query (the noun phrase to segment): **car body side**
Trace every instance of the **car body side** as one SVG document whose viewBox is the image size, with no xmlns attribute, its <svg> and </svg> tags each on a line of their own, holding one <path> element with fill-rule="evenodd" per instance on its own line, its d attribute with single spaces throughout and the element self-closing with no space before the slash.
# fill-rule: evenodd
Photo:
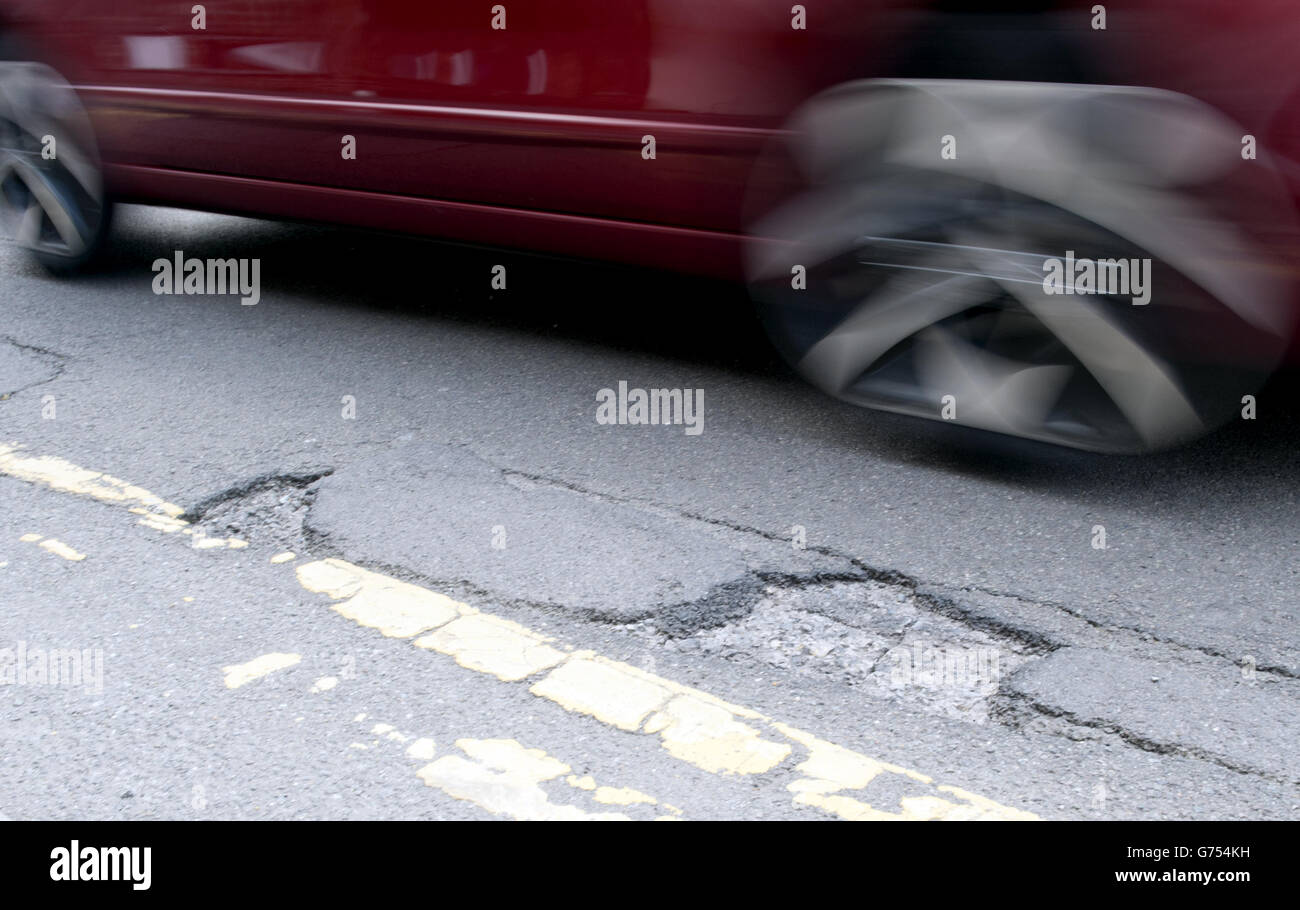
<svg viewBox="0 0 1300 910">
<path fill-rule="evenodd" d="M 1300 187 L 1300 77 L 1290 60 L 1300 41 L 1300 15 L 1290 0 L 1145 0 L 1114 6 L 1100 29 L 1091 2 L 1039 3 L 1033 10 L 993 3 L 977 16 L 954 4 L 869 0 L 829 0 L 801 6 L 767 0 L 652 0 L 423 4 L 394 0 L 217 0 L 200 6 L 159 0 L 0 0 L 0 29 L 69 78 L 84 99 L 100 142 L 109 193 L 118 198 L 236 212 L 337 222 L 736 277 L 751 201 L 793 192 L 798 178 L 766 155 L 792 111 L 816 92 L 842 82 L 918 69 L 971 78 L 1060 79 L 1053 62 L 1068 53 L 1085 62 L 1089 80 L 1160 87 L 1191 94 L 1228 113 L 1280 160 L 1293 188 Z M 355 159 L 340 154 L 347 136 L 355 139 Z M 643 153 L 653 136 L 654 159 Z"/>
</svg>

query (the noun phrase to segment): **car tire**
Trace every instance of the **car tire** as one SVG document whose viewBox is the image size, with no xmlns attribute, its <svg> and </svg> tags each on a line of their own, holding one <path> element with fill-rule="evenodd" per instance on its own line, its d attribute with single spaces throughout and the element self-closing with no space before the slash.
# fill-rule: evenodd
<svg viewBox="0 0 1300 910">
<path fill-rule="evenodd" d="M 748 260 L 750 288 L 775 345 L 800 374 L 831 395 L 864 406 L 1083 449 L 1132 454 L 1190 441 L 1233 416 L 1277 363 L 1293 331 L 1292 289 L 1244 225 L 1295 225 L 1287 195 L 1269 169 L 1239 157 L 1241 130 L 1217 112 L 1188 97 L 1158 90 L 1049 83 L 884 79 L 842 85 L 813 99 L 792 121 L 782 159 L 794 162 L 805 188 L 752 223 Z M 1055 261 L 1064 265 L 1072 254 L 1081 261 L 1149 263 L 1150 300 L 1136 303 L 1132 294 L 1050 293 L 1044 280 Z"/>
<path fill-rule="evenodd" d="M 0 38 L 0 225 L 49 272 L 62 275 L 84 269 L 100 255 L 111 227 L 112 205 L 104 194 L 103 172 L 94 131 L 85 109 L 72 86 L 53 68 L 29 58 L 15 41 Z"/>
</svg>

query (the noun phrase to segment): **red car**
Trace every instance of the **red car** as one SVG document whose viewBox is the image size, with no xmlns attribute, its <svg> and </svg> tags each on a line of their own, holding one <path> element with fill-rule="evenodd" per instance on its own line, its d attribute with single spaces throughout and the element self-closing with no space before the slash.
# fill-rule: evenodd
<svg viewBox="0 0 1300 910">
<path fill-rule="evenodd" d="M 1300 131 L 1293 49 L 1300 45 L 1300 11 L 1291 0 L 1128 0 L 1124 3 L 980 4 L 855 0 L 573 0 L 431 3 L 378 0 L 217 0 L 204 4 L 133 0 L 0 0 L 0 200 L 16 239 L 56 272 L 83 264 L 103 240 L 113 199 L 343 223 L 747 279 L 775 342 L 802 374 L 833 395 L 865 405 L 1088 449 L 1138 452 L 1190 439 L 1225 419 L 1249 415 L 1259 381 L 1296 345 L 1292 272 Z"/>
</svg>

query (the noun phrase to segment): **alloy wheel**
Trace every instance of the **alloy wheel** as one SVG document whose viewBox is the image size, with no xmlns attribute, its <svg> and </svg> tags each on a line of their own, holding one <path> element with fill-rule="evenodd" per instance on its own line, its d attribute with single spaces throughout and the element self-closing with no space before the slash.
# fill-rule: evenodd
<svg viewBox="0 0 1300 910">
<path fill-rule="evenodd" d="M 78 266 L 93 252 L 103 234 L 107 218 L 99 160 L 90 120 L 71 86 L 50 67 L 32 62 L 0 62 L 0 218 L 11 237 L 51 268 Z"/>
<path fill-rule="evenodd" d="M 1266 211 L 1270 227 L 1291 222 L 1265 166 L 1241 168 L 1239 129 L 1191 98 L 1151 90 L 1045 84 L 882 81 L 843 86 L 814 101 L 793 124 L 793 155 L 809 188 L 756 223 L 749 264 L 752 290 L 772 339 L 802 376 L 832 395 L 862 405 L 1080 448 L 1116 452 L 1147 451 L 1187 441 L 1229 417 L 1276 363 L 1291 327 L 1290 292 L 1242 224 Z M 1054 262 L 1134 266 L 1120 287 L 1044 285 Z M 804 288 L 791 277 L 803 268 Z M 1134 293 L 1145 282 L 1150 299 Z"/>
</svg>

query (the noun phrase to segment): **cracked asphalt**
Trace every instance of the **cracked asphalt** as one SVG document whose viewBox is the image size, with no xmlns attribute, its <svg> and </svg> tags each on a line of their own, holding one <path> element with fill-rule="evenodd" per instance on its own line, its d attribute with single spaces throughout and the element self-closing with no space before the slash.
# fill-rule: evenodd
<svg viewBox="0 0 1300 910">
<path fill-rule="evenodd" d="M 1295 818 L 1300 815 L 1300 665 L 1297 381 L 1284 375 L 1259 394 L 1259 415 L 1182 450 L 1140 459 L 1101 457 L 1001 441 L 841 405 L 802 385 L 771 353 L 740 289 L 702 280 L 342 230 L 125 206 L 104 267 L 76 279 L 52 279 L 9 244 L 0 245 L 0 445 L 110 475 L 178 507 L 152 530 L 111 503 L 0 464 L 0 646 L 102 650 L 103 689 L 0 682 L 0 817 L 21 818 L 532 818 L 556 811 L 695 818 L 870 817 L 860 809 L 941 818 L 955 789 L 1042 818 Z M 656 681 L 709 693 L 751 727 L 798 728 L 761 772 L 691 748 L 647 719 L 636 733 L 542 684 L 591 652 Z M 441 640 L 414 647 L 364 613 L 381 595 L 334 593 L 312 579 L 345 565 L 378 573 L 409 602 L 439 595 L 551 641 L 564 654 L 517 685 Z M 151 262 L 179 250 L 198 258 L 260 257 L 262 302 L 246 307 L 235 297 L 153 295 Z M 595 393 L 618 385 L 705 390 L 703 428 L 598 425 Z M 834 780 L 855 806 L 810 798 L 807 734 L 898 771 Z M 508 740 L 567 766 L 532 778 L 484 744 Z M 281 663 L 232 688 L 232 672 L 265 655 Z M 489 286 L 495 264 L 507 266 L 507 290 Z"/>
</svg>

